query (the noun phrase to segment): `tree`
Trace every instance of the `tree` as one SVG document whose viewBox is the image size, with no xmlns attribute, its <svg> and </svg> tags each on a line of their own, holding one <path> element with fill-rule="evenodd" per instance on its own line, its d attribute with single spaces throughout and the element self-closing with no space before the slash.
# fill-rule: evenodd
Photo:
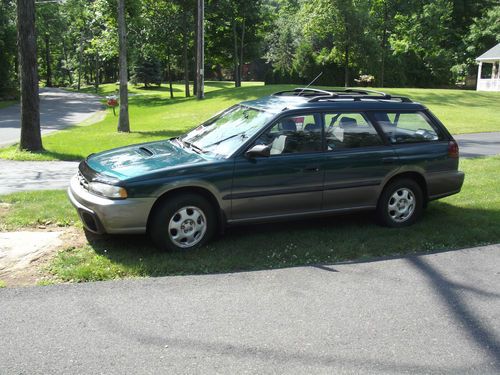
<svg viewBox="0 0 500 375">
<path fill-rule="evenodd" d="M 119 69 L 120 91 L 120 107 L 118 127 L 118 132 L 130 132 L 129 116 L 128 111 L 128 89 L 127 66 L 127 42 L 126 33 L 125 10 L 125 0 L 118 0 L 118 21 L 119 43 Z"/>
<path fill-rule="evenodd" d="M 42 151 L 43 147 L 41 138 L 39 105 L 36 48 L 35 21 L 35 0 L 17 0 L 17 19 L 20 81 L 21 103 L 21 130 L 20 149 L 30 151 Z"/>
<path fill-rule="evenodd" d="M 16 15 L 14 2 L 10 0 L 0 0 L 0 96 L 3 90 L 12 88 L 16 83 L 17 76 L 16 71 L 17 52 L 16 43 Z"/>
<path fill-rule="evenodd" d="M 204 0 L 198 0 L 197 26 L 196 31 L 196 38 L 197 50 L 196 61 L 197 65 L 196 78 L 196 93 L 197 99 L 204 99 Z"/>
<path fill-rule="evenodd" d="M 164 63 L 166 77 L 169 84 L 170 97 L 174 98 L 173 81 L 173 76 L 175 72 L 176 61 L 181 53 L 181 49 L 179 47 L 181 39 L 179 35 L 184 23 L 180 6 L 175 1 L 161 0 L 142 0 L 141 21 L 136 34 L 140 35 L 141 44 L 136 47 L 139 56 L 138 61 L 150 59 Z M 149 82 L 156 82 L 157 76 L 155 72 L 155 79 Z"/>
<path fill-rule="evenodd" d="M 396 54 L 409 56 L 413 59 L 414 69 L 420 67 L 425 68 L 418 73 L 420 82 L 427 82 L 435 84 L 446 84 L 451 82 L 451 72 L 450 68 L 455 64 L 453 49 L 448 47 L 453 30 L 450 28 L 452 19 L 453 5 L 449 0 L 436 0 L 423 5 L 420 12 L 413 12 L 409 14 L 398 14 L 395 18 L 398 24 L 393 34 L 390 39 L 391 45 Z"/>
<path fill-rule="evenodd" d="M 333 61 L 338 64 L 342 64 L 344 68 L 344 86 L 349 86 L 351 80 L 350 73 L 351 68 L 359 58 L 365 54 L 366 44 L 367 41 L 365 31 L 367 26 L 368 10 L 366 1 L 360 2 L 356 2 L 353 0 L 314 0 L 302 6 L 302 17 L 306 20 L 304 24 L 304 31 L 309 38 L 316 38 L 316 43 L 320 48 L 315 48 L 320 51 L 318 58 L 326 62 Z"/>
<path fill-rule="evenodd" d="M 144 83 L 145 88 L 149 88 L 149 85 L 152 84 L 161 85 L 161 68 L 159 63 L 157 59 L 153 58 L 147 58 L 139 57 L 139 60 L 134 67 L 132 78 L 132 83 Z"/>
<path fill-rule="evenodd" d="M 496 5 L 487 10 L 481 18 L 474 19 L 473 22 L 465 39 L 468 53 L 474 58 L 478 56 L 494 46 L 495 44 L 500 43 L 500 5 Z"/>
</svg>

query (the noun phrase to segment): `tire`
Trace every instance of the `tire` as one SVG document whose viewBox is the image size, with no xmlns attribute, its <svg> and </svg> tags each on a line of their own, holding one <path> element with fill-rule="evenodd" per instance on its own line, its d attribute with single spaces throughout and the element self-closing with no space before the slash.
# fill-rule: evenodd
<svg viewBox="0 0 500 375">
<path fill-rule="evenodd" d="M 155 210 L 150 223 L 149 234 L 154 244 L 160 249 L 166 251 L 187 251 L 202 246 L 208 242 L 215 232 L 216 228 L 216 217 L 214 207 L 203 197 L 199 195 L 186 193 L 175 195 L 162 202 Z"/>
<path fill-rule="evenodd" d="M 423 209 L 423 194 L 420 186 L 414 179 L 409 179 L 401 178 L 389 183 L 384 189 L 379 199 L 377 207 L 377 218 L 381 225 L 396 228 L 409 226 L 415 223 L 421 217 Z"/>
</svg>

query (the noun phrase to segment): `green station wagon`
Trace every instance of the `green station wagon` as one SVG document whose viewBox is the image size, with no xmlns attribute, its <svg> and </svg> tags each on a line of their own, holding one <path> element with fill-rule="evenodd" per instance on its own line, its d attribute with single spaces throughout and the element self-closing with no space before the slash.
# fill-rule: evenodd
<svg viewBox="0 0 500 375">
<path fill-rule="evenodd" d="M 408 226 L 416 221 L 429 201 L 458 193 L 463 185 L 464 174 L 458 170 L 459 158 L 458 145 L 442 123 L 424 106 L 404 97 L 395 97 L 380 92 L 365 90 L 321 90 L 307 88 L 280 92 L 267 97 L 240 103 L 220 113 L 184 135 L 166 140 L 123 147 L 91 155 L 79 165 L 79 172 L 71 181 L 68 194 L 86 229 L 95 233 L 148 233 L 158 247 L 168 250 L 190 249 L 206 243 L 216 231 L 234 224 L 311 217 L 363 210 L 376 210 L 380 223 L 390 227 Z"/>
</svg>

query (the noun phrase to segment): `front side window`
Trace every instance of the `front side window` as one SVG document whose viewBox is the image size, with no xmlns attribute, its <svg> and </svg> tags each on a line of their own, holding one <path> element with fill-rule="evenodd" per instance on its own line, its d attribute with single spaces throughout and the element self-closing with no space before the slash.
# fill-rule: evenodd
<svg viewBox="0 0 500 375">
<path fill-rule="evenodd" d="M 321 119 L 319 114 L 305 114 L 282 118 L 263 134 L 259 137 L 255 144 L 266 145 L 270 148 L 270 152 L 271 156 L 276 155 L 296 153 L 318 152 L 322 150 L 322 138 Z"/>
<path fill-rule="evenodd" d="M 440 136 L 437 130 L 425 116 L 420 112 L 375 112 L 374 116 L 391 143 L 395 144 L 406 143 L 427 142 L 440 140 Z"/>
<path fill-rule="evenodd" d="M 184 143 L 191 145 L 202 152 L 209 154 L 226 157 L 231 155 L 251 137 L 264 127 L 271 120 L 274 115 L 271 113 L 240 105 L 237 105 L 218 115 L 181 137 L 180 140 Z"/>
<path fill-rule="evenodd" d="M 338 149 L 366 147 L 382 145 L 383 143 L 376 130 L 362 113 L 329 113 L 325 115 L 325 133 L 327 149 L 330 151 Z"/>
</svg>

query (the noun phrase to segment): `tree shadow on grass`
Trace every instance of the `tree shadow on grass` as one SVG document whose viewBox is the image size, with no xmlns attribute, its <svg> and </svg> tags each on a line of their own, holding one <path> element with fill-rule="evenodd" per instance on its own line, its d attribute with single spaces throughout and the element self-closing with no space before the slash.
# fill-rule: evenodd
<svg viewBox="0 0 500 375">
<path fill-rule="evenodd" d="M 167 86 L 152 86 L 148 87 L 142 86 L 136 86 L 135 89 L 143 91 L 151 91 L 166 92 L 170 92 L 170 89 L 167 83 Z M 172 89 L 173 92 L 182 92 L 184 91 L 179 88 L 174 86 Z"/>
<path fill-rule="evenodd" d="M 138 96 L 131 96 L 129 99 L 129 103 L 136 106 L 141 107 L 154 107 L 165 106 L 179 103 L 185 101 L 194 99 L 191 97 L 187 98 L 183 97 L 176 98 L 175 96 L 173 99 L 165 96 L 153 95 L 140 95 Z"/>
<path fill-rule="evenodd" d="M 33 155 L 33 160 L 37 160 L 37 156 L 44 157 L 48 157 L 46 158 L 51 159 L 65 161 L 81 161 L 86 157 L 78 154 L 76 154 L 59 152 L 47 150 L 41 151 L 33 151 L 35 152 L 21 151 L 24 153 Z M 18 144 L 15 144 L 3 150 L 17 150 L 19 146 Z M 29 160 L 29 158 L 26 159 Z"/>
<path fill-rule="evenodd" d="M 334 263 L 342 261 L 373 259 L 372 258 L 449 250 L 488 243 L 500 242 L 500 227 L 494 224 L 500 222 L 500 211 L 479 209 L 461 208 L 441 202 L 436 202 L 431 204 L 424 218 L 418 223 L 408 228 L 390 229 L 375 225 L 372 213 L 364 213 L 269 224 L 247 225 L 229 228 L 224 235 L 219 237 L 200 249 L 184 252 L 166 253 L 156 250 L 147 236 L 110 236 L 103 238 L 89 238 L 89 243 L 98 254 L 105 256 L 115 263 L 120 264 L 142 276 L 154 276 L 232 272 Z"/>
<path fill-rule="evenodd" d="M 150 131 L 133 131 L 130 133 L 137 134 L 142 138 L 160 137 L 166 139 L 164 140 L 174 137 L 178 136 L 182 133 L 178 130 L 154 130 Z"/>
</svg>

